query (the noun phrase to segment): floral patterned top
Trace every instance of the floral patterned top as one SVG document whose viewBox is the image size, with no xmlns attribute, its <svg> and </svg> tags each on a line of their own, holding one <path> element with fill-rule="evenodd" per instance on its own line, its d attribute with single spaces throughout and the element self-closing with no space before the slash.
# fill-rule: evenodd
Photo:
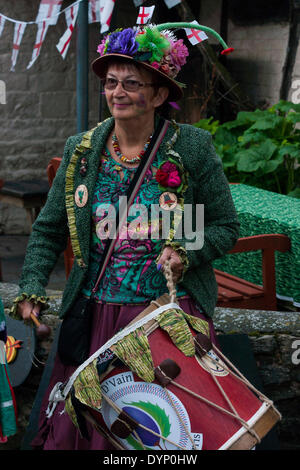
<svg viewBox="0 0 300 470">
<path fill-rule="evenodd" d="M 159 198 L 162 194 L 154 177 L 161 160 L 158 152 L 152 164 L 147 171 L 143 182 L 129 211 L 127 226 L 122 229 L 104 274 L 99 284 L 95 297 L 96 301 L 114 303 L 141 303 L 158 297 L 168 291 L 165 278 L 162 272 L 157 270 L 155 261 L 164 245 L 164 239 L 154 235 L 159 233 L 157 225 L 161 219 L 161 212 L 155 212 L 159 207 Z M 92 204 L 92 213 L 93 223 L 90 258 L 87 280 L 82 290 L 83 294 L 89 296 L 96 281 L 98 267 L 106 242 L 104 238 L 106 232 L 114 221 L 115 211 L 119 203 L 119 198 L 125 195 L 136 168 L 129 168 L 116 162 L 106 149 L 102 158 L 102 163 L 95 186 Z M 186 295 L 184 291 L 177 286 L 177 296 Z"/>
</svg>

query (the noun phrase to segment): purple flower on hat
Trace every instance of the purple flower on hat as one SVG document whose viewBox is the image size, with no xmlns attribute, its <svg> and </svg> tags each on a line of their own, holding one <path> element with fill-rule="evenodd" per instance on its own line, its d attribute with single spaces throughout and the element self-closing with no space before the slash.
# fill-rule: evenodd
<svg viewBox="0 0 300 470">
<path fill-rule="evenodd" d="M 180 39 L 171 45 L 171 52 L 172 59 L 174 64 L 178 70 L 186 63 L 186 57 L 189 55 L 187 47 L 184 44 L 182 39 Z"/>
<path fill-rule="evenodd" d="M 121 31 L 114 32 L 109 35 L 109 40 L 106 51 L 108 53 L 118 53 L 127 55 L 132 56 L 137 52 L 139 45 L 135 40 L 137 32 L 130 28 L 128 28 Z"/>
</svg>

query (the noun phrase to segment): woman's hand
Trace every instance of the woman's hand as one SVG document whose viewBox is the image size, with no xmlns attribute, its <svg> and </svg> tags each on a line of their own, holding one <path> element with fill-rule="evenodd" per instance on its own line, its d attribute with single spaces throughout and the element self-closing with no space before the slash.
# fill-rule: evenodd
<svg viewBox="0 0 300 470">
<path fill-rule="evenodd" d="M 158 262 L 157 266 L 161 265 L 163 270 L 164 266 L 164 264 L 167 260 L 169 261 L 173 276 L 173 279 L 175 283 L 180 279 L 181 279 L 184 267 L 178 254 L 170 247 L 165 247 L 158 261 Z"/>
<path fill-rule="evenodd" d="M 41 305 L 40 303 L 36 304 L 32 303 L 34 302 L 29 302 L 25 300 L 18 304 L 18 311 L 19 315 L 24 319 L 22 320 L 30 320 L 31 318 L 30 316 L 32 312 L 36 317 L 40 314 Z"/>
</svg>

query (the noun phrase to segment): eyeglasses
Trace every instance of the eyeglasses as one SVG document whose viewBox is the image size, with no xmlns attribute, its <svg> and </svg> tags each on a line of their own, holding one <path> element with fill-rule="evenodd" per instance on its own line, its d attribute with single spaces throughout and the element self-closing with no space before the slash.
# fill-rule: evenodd
<svg viewBox="0 0 300 470">
<path fill-rule="evenodd" d="M 130 92 L 134 92 L 138 90 L 139 88 L 149 86 L 154 86 L 154 84 L 152 83 L 146 83 L 131 79 L 120 80 L 110 77 L 103 79 L 103 84 L 104 88 L 109 90 L 113 90 L 117 87 L 118 83 L 121 83 L 124 90 Z"/>
</svg>

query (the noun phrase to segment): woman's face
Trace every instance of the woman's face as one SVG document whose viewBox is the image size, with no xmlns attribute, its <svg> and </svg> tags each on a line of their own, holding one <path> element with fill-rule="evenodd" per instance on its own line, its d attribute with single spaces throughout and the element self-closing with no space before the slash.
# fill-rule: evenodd
<svg viewBox="0 0 300 470">
<path fill-rule="evenodd" d="M 165 87 L 161 87 L 157 90 L 152 86 L 141 86 L 135 91 L 129 91 L 124 89 L 122 83 L 118 82 L 117 86 L 112 90 L 105 88 L 105 93 L 108 106 L 113 117 L 118 120 L 131 120 L 145 118 L 153 119 L 155 109 L 165 101 L 168 95 L 168 89 Z M 126 80 L 130 79 L 140 83 L 153 84 L 153 78 L 151 73 L 146 70 L 140 70 L 133 65 L 125 64 L 120 64 L 109 65 L 109 67 L 106 75 L 106 79 Z"/>
</svg>

